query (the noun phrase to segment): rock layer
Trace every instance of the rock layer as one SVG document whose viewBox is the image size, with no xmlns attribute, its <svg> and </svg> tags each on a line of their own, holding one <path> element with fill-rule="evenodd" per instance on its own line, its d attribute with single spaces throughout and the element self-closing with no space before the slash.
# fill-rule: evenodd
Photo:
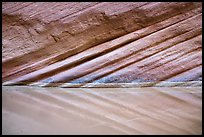
<svg viewBox="0 0 204 137">
<path fill-rule="evenodd" d="M 184 83 L 202 83 L 202 4 L 198 2 L 171 2 L 167 3 L 157 2 L 127 2 L 123 3 L 117 2 L 105 3 L 107 2 L 57 3 L 49 3 L 33 2 L 29 3 L 19 2 L 14 3 L 4 2 L 2 5 L 3 46 L 2 71 L 3 85 L 9 85 L 13 84 L 38 85 L 68 87 L 70 86 L 79 86 L 84 87 L 97 84 L 107 84 L 122 83 L 117 85 L 124 83 L 136 85 L 142 83 L 149 86 L 163 85 L 159 83 L 179 82 Z"/>
</svg>

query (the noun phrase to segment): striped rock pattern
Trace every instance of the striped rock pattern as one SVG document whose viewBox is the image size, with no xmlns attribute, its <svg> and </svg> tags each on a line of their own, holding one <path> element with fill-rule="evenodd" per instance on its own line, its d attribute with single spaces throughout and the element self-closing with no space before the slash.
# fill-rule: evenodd
<svg viewBox="0 0 204 137">
<path fill-rule="evenodd" d="M 124 87 L 147 86 L 200 86 L 202 82 L 202 3 L 196 2 L 109 2 L 70 2 L 60 3 L 54 2 L 50 3 L 38 2 L 2 2 L 2 35 L 3 39 L 2 58 L 2 71 L 3 85 L 17 85 L 21 84 L 26 85 L 54 86 L 67 87 Z"/>
</svg>

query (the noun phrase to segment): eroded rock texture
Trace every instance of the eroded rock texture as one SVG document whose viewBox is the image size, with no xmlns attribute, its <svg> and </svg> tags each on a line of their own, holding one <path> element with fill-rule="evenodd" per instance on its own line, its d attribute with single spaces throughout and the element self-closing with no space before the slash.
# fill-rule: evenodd
<svg viewBox="0 0 204 137">
<path fill-rule="evenodd" d="M 199 85 L 202 81 L 202 4 L 198 2 L 149 2 L 127 2 L 123 3 L 117 2 L 70 2 L 60 3 L 54 2 L 50 3 L 38 2 L 4 2 L 2 5 L 2 25 L 3 45 L 2 70 L 3 84 L 7 85 L 12 84 L 40 85 L 49 86 L 60 86 L 64 87 L 77 86 L 84 86 L 83 87 L 100 85 L 104 86 L 108 85 L 121 87 L 124 83 L 143 86 L 167 85 L 174 83 L 173 85 L 185 85 L 190 82 L 190 86 Z"/>
</svg>

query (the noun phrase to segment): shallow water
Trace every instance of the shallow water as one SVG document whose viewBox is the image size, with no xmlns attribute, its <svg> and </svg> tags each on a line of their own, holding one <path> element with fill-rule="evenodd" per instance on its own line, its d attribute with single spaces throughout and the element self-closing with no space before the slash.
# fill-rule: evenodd
<svg viewBox="0 0 204 137">
<path fill-rule="evenodd" d="M 202 87 L 167 87 L 121 88 L 46 88 L 31 86 L 2 86 L 2 130 L 4 135 L 9 134 L 202 134 Z"/>
</svg>

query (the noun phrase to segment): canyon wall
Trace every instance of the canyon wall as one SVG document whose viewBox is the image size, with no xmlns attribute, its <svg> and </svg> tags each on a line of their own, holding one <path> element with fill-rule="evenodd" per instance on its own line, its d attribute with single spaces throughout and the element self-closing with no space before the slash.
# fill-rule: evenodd
<svg viewBox="0 0 204 137">
<path fill-rule="evenodd" d="M 2 2 L 2 39 L 2 71 L 3 85 L 28 85 L 49 86 L 72 87 L 107 87 L 164 86 L 194 86 L 201 85 L 202 79 L 202 3 L 196 2 L 58 2 L 53 2 L 49 3 L 43 2 Z"/>
</svg>

